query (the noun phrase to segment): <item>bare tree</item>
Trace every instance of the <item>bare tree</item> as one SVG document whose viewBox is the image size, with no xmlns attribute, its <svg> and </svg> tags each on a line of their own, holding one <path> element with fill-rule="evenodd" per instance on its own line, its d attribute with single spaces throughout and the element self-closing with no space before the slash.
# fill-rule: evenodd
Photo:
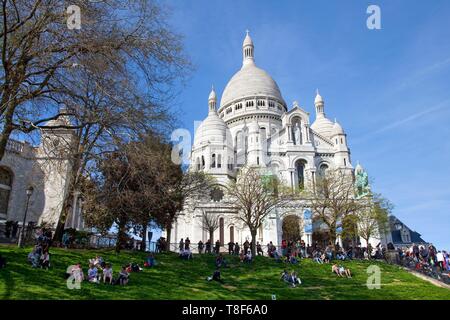
<svg viewBox="0 0 450 320">
<path fill-rule="evenodd" d="M 194 201 L 201 198 L 210 193 L 212 186 L 216 184 L 216 180 L 212 176 L 208 175 L 201 171 L 185 171 L 181 179 L 180 179 L 169 188 L 166 191 L 165 198 L 170 200 L 168 201 L 164 201 L 165 206 L 164 211 L 165 215 L 160 216 L 164 219 L 157 222 L 166 230 L 167 237 L 167 241 L 170 245 L 171 237 L 172 224 L 175 222 L 179 213 L 186 205 L 187 201 L 192 200 Z M 170 251 L 170 246 L 168 246 L 166 251 Z"/>
<path fill-rule="evenodd" d="M 263 225 L 264 221 L 276 206 L 286 202 L 289 198 L 275 176 L 264 176 L 258 168 L 246 166 L 239 171 L 236 181 L 231 182 L 228 186 L 227 190 L 231 200 L 238 211 L 235 218 L 249 228 L 252 239 L 252 254 L 255 255 L 256 251 L 255 247 L 258 228 Z"/>
<path fill-rule="evenodd" d="M 315 184 L 315 188 L 311 191 L 306 201 L 308 205 L 311 209 L 313 214 L 313 218 L 322 222 L 327 226 L 330 242 L 334 248 L 337 238 L 337 230 L 343 226 L 343 222 L 348 215 L 355 213 L 362 209 L 367 207 L 367 202 L 356 199 L 352 173 L 342 169 L 330 169 L 323 175 L 318 177 Z"/>
<path fill-rule="evenodd" d="M 77 95 L 76 88 L 78 80 L 74 66 L 79 66 L 95 74 L 100 75 L 106 72 L 117 75 L 117 81 L 124 75 L 135 80 L 135 88 L 145 88 L 149 96 L 156 98 L 161 94 L 170 92 L 168 84 L 182 75 L 186 61 L 182 53 L 179 37 L 170 31 L 166 23 L 166 13 L 160 5 L 152 1 L 123 1 L 115 0 L 96 2 L 80 0 L 73 0 L 69 4 L 79 6 L 81 13 L 81 30 L 69 29 L 67 23 L 67 3 L 59 0 L 1 0 L 0 16 L 2 28 L 0 32 L 0 51 L 1 57 L 0 80 L 0 160 L 4 156 L 6 144 L 11 134 L 20 132 L 29 133 L 40 128 L 47 128 L 47 121 L 57 119 L 66 113 L 59 110 L 58 103 L 70 101 Z M 58 127 L 78 128 L 77 124 L 69 123 Z"/>
<path fill-rule="evenodd" d="M 219 219 L 217 215 L 209 213 L 203 212 L 202 216 L 201 225 L 202 229 L 207 232 L 208 232 L 210 241 L 210 243 L 213 243 L 214 233 L 219 227 Z"/>
<path fill-rule="evenodd" d="M 370 238 L 381 239 L 387 229 L 388 221 L 388 217 L 393 208 L 393 204 L 387 199 L 378 194 L 370 194 L 366 197 L 367 207 L 362 208 L 354 212 L 351 216 L 356 225 L 357 235 L 366 241 L 367 246 L 370 247 L 369 240 Z"/>
</svg>

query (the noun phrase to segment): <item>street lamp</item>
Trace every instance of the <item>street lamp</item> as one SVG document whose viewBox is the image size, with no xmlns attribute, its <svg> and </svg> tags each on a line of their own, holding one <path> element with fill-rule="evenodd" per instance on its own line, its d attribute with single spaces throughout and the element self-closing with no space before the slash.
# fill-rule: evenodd
<svg viewBox="0 0 450 320">
<path fill-rule="evenodd" d="M 23 220 L 21 236 L 19 240 L 19 242 L 18 246 L 21 248 L 22 248 L 24 243 L 25 227 L 26 219 L 29 205 L 29 201 L 32 194 L 33 194 L 34 188 L 31 186 L 27 188 L 26 193 L 27 199 L 25 211 Z"/>
</svg>

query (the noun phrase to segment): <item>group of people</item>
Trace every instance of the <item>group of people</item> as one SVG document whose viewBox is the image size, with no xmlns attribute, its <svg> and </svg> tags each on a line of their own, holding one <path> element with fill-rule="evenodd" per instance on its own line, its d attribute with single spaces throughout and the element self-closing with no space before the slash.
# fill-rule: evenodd
<svg viewBox="0 0 450 320">
<path fill-rule="evenodd" d="M 135 272 L 139 272 L 143 269 L 136 263 L 129 263 L 122 266 L 116 278 L 114 278 L 114 273 L 112 267 L 110 263 L 105 262 L 101 256 L 97 256 L 94 258 L 89 260 L 89 267 L 87 271 L 86 277 L 83 271 L 81 262 L 69 267 L 67 273 L 68 277 L 72 276 L 75 280 L 80 282 L 85 280 L 89 282 L 98 284 L 102 282 L 105 284 L 116 285 L 127 285 L 129 281 L 129 277 L 130 273 Z"/>
<path fill-rule="evenodd" d="M 32 266 L 34 268 L 39 268 L 48 269 L 50 266 L 50 255 L 48 247 L 38 243 L 34 247 L 32 251 L 28 254 L 28 261 Z"/>
<path fill-rule="evenodd" d="M 434 245 L 419 245 L 414 243 L 409 247 L 398 248 L 397 250 L 401 264 L 407 267 L 412 268 L 419 271 L 426 270 L 440 274 L 446 275 L 447 282 L 449 282 L 450 272 L 450 258 L 449 253 L 444 250 L 437 250 Z"/>
<path fill-rule="evenodd" d="M 221 245 L 220 241 L 218 239 L 215 243 L 213 247 L 210 239 L 209 239 L 204 243 L 200 240 L 197 245 L 198 252 L 199 254 L 203 254 L 203 252 L 206 254 L 212 254 L 210 253 L 218 254 L 220 253 L 220 249 Z"/>
<path fill-rule="evenodd" d="M 166 241 L 165 237 L 160 237 L 156 242 L 156 246 L 155 250 L 157 254 L 158 253 L 165 252 L 167 249 L 167 239 Z"/>
</svg>

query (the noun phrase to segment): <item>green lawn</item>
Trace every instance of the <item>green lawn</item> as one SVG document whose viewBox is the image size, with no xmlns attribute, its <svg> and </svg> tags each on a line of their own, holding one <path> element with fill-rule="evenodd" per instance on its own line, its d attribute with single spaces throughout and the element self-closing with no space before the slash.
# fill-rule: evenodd
<svg viewBox="0 0 450 320">
<path fill-rule="evenodd" d="M 142 265 L 146 254 L 138 252 L 123 252 L 117 255 L 112 250 L 75 250 L 51 249 L 51 270 L 33 269 L 27 262 L 27 255 L 31 248 L 20 249 L 10 246 L 0 245 L 0 252 L 8 261 L 7 269 L 0 269 L 0 299 L 218 299 L 271 299 L 272 293 L 279 299 L 445 299 L 450 300 L 450 290 L 438 287 L 420 279 L 395 266 L 375 262 L 382 270 L 381 278 L 382 282 L 381 289 L 369 290 L 366 285 L 367 276 L 366 268 L 374 262 L 358 261 L 343 263 L 355 273 L 353 279 L 339 278 L 331 273 L 330 265 L 319 265 L 309 260 L 303 260 L 297 267 L 287 266 L 289 271 L 295 267 L 304 283 L 299 287 L 291 288 L 278 279 L 285 265 L 264 257 L 258 257 L 252 265 L 241 264 L 236 257 L 227 257 L 231 266 L 222 270 L 223 285 L 216 282 L 208 282 L 204 279 L 214 271 L 214 256 L 195 256 L 193 261 L 180 260 L 176 254 L 159 254 L 157 258 L 158 264 L 155 268 L 147 269 L 140 273 L 132 273 L 129 286 L 112 286 L 100 284 L 82 283 L 80 290 L 71 290 L 67 288 L 64 274 L 67 266 L 81 261 L 85 272 L 88 259 L 100 254 L 106 261 L 111 262 L 115 273 L 119 270 L 120 265 L 134 261 Z"/>
</svg>

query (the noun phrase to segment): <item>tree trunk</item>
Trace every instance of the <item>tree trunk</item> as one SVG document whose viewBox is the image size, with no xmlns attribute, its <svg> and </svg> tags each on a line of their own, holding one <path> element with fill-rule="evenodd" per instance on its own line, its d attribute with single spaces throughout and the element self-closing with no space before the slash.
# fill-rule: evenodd
<svg viewBox="0 0 450 320">
<path fill-rule="evenodd" d="M 337 251 L 336 250 L 336 240 L 337 238 L 336 231 L 330 230 L 329 234 L 330 238 L 331 246 L 332 244 L 333 252 Z"/>
<path fill-rule="evenodd" d="M 82 153 L 78 152 L 71 154 L 70 160 L 71 164 L 69 186 L 65 195 L 62 208 L 60 214 L 53 239 L 55 241 L 61 241 L 64 232 L 64 228 L 70 206 L 72 203 L 79 179 L 82 174 L 83 169 L 82 162 Z M 76 140 L 74 141 L 73 148 L 80 149 L 80 138 L 77 136 Z"/>
<path fill-rule="evenodd" d="M 167 237 L 166 239 L 167 247 L 166 245 L 166 250 L 164 251 L 169 252 L 170 252 L 171 233 L 172 228 L 171 225 L 168 225 L 166 228 Z"/>
<path fill-rule="evenodd" d="M 256 255 L 256 242 L 257 234 L 257 230 L 251 230 L 251 238 L 252 236 L 251 249 L 252 257 L 255 257 Z"/>
<path fill-rule="evenodd" d="M 8 100 L 11 101 L 7 103 L 8 106 L 6 110 L 2 115 L 3 121 L 3 129 L 0 135 L 0 160 L 2 160 L 6 152 L 6 147 L 9 140 L 10 136 L 14 129 L 13 123 L 14 112 L 16 108 L 15 102 L 16 103 L 15 99 L 10 99 L 12 93 L 17 92 L 18 86 L 14 85 L 10 90 L 11 94 L 4 94 L 4 99 L 2 99 L 2 106 L 4 106 L 4 100 Z"/>
<path fill-rule="evenodd" d="M 119 253 L 125 242 L 126 230 L 125 232 L 126 219 L 124 218 L 120 218 L 118 225 L 118 231 L 116 245 L 115 249 L 116 253 Z"/>
<path fill-rule="evenodd" d="M 146 225 L 143 225 L 142 234 L 142 240 L 141 244 L 140 251 L 146 251 L 147 234 L 148 224 L 144 224 Z"/>
<path fill-rule="evenodd" d="M 368 256 L 369 261 L 371 259 L 372 247 L 370 243 L 369 242 L 369 238 L 365 239 L 367 238 L 362 238 L 366 241 L 366 245 Z"/>
<path fill-rule="evenodd" d="M 209 233 L 209 237 L 211 246 L 214 247 L 215 245 L 213 240 L 215 239 L 213 239 L 214 235 L 214 230 L 210 230 Z"/>
</svg>

